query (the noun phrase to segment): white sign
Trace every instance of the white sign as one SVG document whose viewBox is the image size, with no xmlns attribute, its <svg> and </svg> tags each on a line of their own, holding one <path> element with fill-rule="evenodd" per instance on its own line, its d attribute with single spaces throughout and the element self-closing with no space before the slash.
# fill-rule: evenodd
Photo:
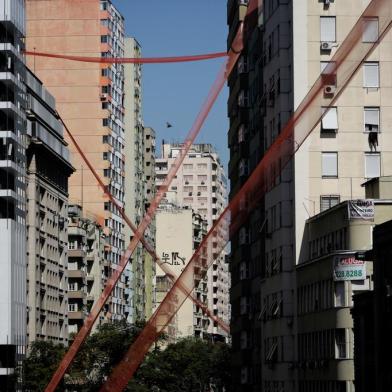
<svg viewBox="0 0 392 392">
<path fill-rule="evenodd" d="M 362 280 L 366 279 L 366 261 L 360 260 L 356 260 L 353 255 L 342 255 L 334 257 L 334 281 L 355 280 Z"/>
<path fill-rule="evenodd" d="M 352 200 L 348 201 L 348 219 L 354 219 L 373 220 L 374 218 L 374 200 L 360 199 L 358 200 Z"/>
</svg>

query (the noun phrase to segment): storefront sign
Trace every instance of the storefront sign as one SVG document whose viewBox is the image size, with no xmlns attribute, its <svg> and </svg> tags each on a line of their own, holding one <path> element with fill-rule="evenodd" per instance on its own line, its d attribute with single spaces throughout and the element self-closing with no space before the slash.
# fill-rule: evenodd
<svg viewBox="0 0 392 392">
<path fill-rule="evenodd" d="M 374 200 L 360 199 L 358 200 L 352 200 L 348 201 L 348 219 L 354 219 L 373 220 L 374 218 Z"/>
<path fill-rule="evenodd" d="M 360 260 L 356 260 L 353 255 L 341 255 L 339 256 L 335 256 L 334 261 L 334 281 L 355 280 L 362 280 L 366 279 L 366 261 Z"/>
</svg>

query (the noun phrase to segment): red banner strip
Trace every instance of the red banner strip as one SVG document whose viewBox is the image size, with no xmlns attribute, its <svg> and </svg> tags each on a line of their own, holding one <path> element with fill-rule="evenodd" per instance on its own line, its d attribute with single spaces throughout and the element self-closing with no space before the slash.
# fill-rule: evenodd
<svg viewBox="0 0 392 392">
<path fill-rule="evenodd" d="M 205 54 L 184 56 L 162 57 L 136 58 L 105 57 L 97 57 L 79 56 L 62 54 L 58 54 L 35 51 L 24 51 L 23 53 L 27 56 L 33 56 L 51 58 L 68 60 L 72 61 L 93 63 L 112 64 L 125 64 L 129 63 L 134 64 L 157 64 L 168 63 L 191 62 L 201 61 L 225 57 L 227 57 L 227 52 L 220 52 Z"/>
</svg>

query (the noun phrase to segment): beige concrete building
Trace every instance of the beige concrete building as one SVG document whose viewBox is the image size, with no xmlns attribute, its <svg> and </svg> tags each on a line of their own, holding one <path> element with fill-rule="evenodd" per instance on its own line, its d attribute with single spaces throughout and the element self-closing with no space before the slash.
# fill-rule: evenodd
<svg viewBox="0 0 392 392">
<path fill-rule="evenodd" d="M 67 270 L 68 252 L 67 241 L 68 179 L 74 170 L 70 163 L 69 152 L 64 136 L 62 124 L 57 118 L 54 98 L 43 86 L 40 80 L 27 69 L 26 76 L 27 108 L 26 107 L 28 147 L 26 151 L 27 163 L 27 279 L 27 331 L 28 343 L 37 340 L 50 340 L 56 343 L 67 344 L 68 339 L 67 290 Z"/>
<path fill-rule="evenodd" d="M 314 391 L 335 390 L 354 391 L 354 350 L 353 321 L 350 311 L 353 305 L 352 296 L 359 292 L 373 289 L 373 265 L 371 261 L 356 260 L 355 252 L 369 250 L 372 246 L 372 235 L 373 227 L 391 219 L 392 215 L 392 200 L 364 199 L 365 200 L 343 202 L 308 219 L 305 228 L 306 253 L 305 262 L 296 266 L 297 295 L 298 349 L 298 363 L 293 363 L 293 367 L 298 369 L 298 385 L 300 391 Z M 269 297 L 263 319 L 274 319 L 282 310 L 282 299 Z M 277 344 L 273 344 L 267 357 L 272 366 L 280 354 L 277 349 Z M 359 205 L 362 209 L 362 216 L 357 214 Z M 367 206 L 363 213 L 365 201 Z"/>
<path fill-rule="evenodd" d="M 206 234 L 207 222 L 197 213 L 188 208 L 180 207 L 168 203 L 160 206 L 156 216 L 156 251 L 161 260 L 168 265 L 177 276 L 179 276 L 186 264 L 200 244 L 204 235 Z M 209 321 L 207 316 L 203 314 L 201 308 L 195 305 L 191 299 L 187 298 L 171 322 L 166 330 L 170 340 L 174 341 L 175 339 L 188 336 L 205 337 L 208 330 Z M 192 294 L 201 302 L 206 306 L 208 302 L 208 282 L 206 278 L 202 279 L 201 275 L 206 269 L 206 264 L 194 267 L 193 276 L 195 289 Z M 170 288 L 172 283 L 158 265 L 157 268 L 156 307 L 158 307 L 161 302 Z"/>
<path fill-rule="evenodd" d="M 235 388 L 239 391 L 279 390 L 287 392 L 304 390 L 299 382 L 300 371 L 291 367 L 298 361 L 298 330 L 299 326 L 296 291 L 296 265 L 306 262 L 307 246 L 305 227 L 308 218 L 345 200 L 364 198 L 365 192 L 361 185 L 366 179 L 390 174 L 392 138 L 388 135 L 388 127 L 392 120 L 390 106 L 392 90 L 390 56 L 392 41 L 389 33 L 359 70 L 344 92 L 299 150 L 268 193 L 237 235 L 232 237 L 232 326 L 235 369 Z M 228 137 L 231 154 L 229 168 L 232 196 L 239 190 L 338 49 L 370 1 L 264 1 L 258 15 L 251 20 L 250 30 L 243 54 L 229 79 L 230 95 L 228 103 L 230 126 Z M 229 47 L 239 24 L 246 12 L 247 1 L 228 0 Z M 273 298 L 282 298 L 281 312 L 262 324 L 260 316 L 266 303 Z M 372 43 L 378 39 L 379 22 L 375 19 L 369 21 L 369 27 L 363 35 L 362 42 Z M 274 346 L 279 354 L 273 366 L 269 363 L 269 355 Z M 329 85 L 327 104 L 333 96 L 334 85 L 342 81 L 336 80 Z M 349 385 L 343 385 L 341 391 L 349 391 Z M 320 103 L 320 114 L 325 110 Z M 318 386 L 311 391 L 321 391 Z"/>
<path fill-rule="evenodd" d="M 192 146 L 172 182 L 171 186 L 166 195 L 168 201 L 177 205 L 191 208 L 198 213 L 207 221 L 208 230 L 213 224 L 225 207 L 226 203 L 227 181 L 218 155 L 212 146 L 208 144 L 196 144 Z M 228 323 L 230 318 L 229 311 L 229 273 L 224 250 L 207 272 L 208 292 L 208 305 L 218 317 Z M 161 184 L 182 147 L 180 144 L 167 144 L 163 143 L 161 149 L 161 158 L 156 159 L 156 180 L 157 188 Z M 211 322 L 209 326 L 208 332 L 215 335 L 226 336 L 226 332 L 222 331 L 217 325 Z"/>
<path fill-rule="evenodd" d="M 28 57 L 28 63 L 56 99 L 58 110 L 64 120 L 88 158 L 120 205 L 124 203 L 125 136 L 124 129 L 124 70 L 122 64 L 80 63 L 62 60 Z M 53 53 L 70 54 L 80 54 L 96 57 L 124 57 L 124 19 L 110 0 L 102 0 L 94 2 L 87 0 L 76 1 L 70 0 L 27 0 L 26 5 L 27 28 L 26 39 L 26 49 Z M 98 186 L 95 179 L 72 145 L 71 155 L 72 163 L 76 170 L 70 180 L 70 202 L 82 205 L 84 211 L 94 214 L 104 229 L 106 238 L 105 259 L 116 268 L 124 248 L 124 223 L 119 213 Z M 125 276 L 121 278 L 110 303 L 110 314 L 113 319 L 125 318 Z"/>
<path fill-rule="evenodd" d="M 81 207 L 77 205 L 70 205 L 68 212 L 68 288 L 67 296 L 68 298 L 68 333 L 73 334 L 77 332 L 83 324 L 90 310 L 101 294 L 108 278 L 110 273 L 110 265 L 104 257 L 105 236 L 102 227 L 95 221 L 95 217 L 90 214 L 84 213 Z M 103 322 L 108 320 L 109 306 L 106 304 L 94 326 L 94 328 Z"/>
</svg>

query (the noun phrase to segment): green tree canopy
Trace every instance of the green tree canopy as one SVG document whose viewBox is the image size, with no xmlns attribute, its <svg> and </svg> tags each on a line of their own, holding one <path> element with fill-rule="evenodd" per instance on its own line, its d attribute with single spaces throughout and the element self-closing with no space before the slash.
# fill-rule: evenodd
<svg viewBox="0 0 392 392">
<path fill-rule="evenodd" d="M 159 344 L 149 353 L 127 388 L 128 392 L 191 392 L 230 391 L 230 355 L 229 346 L 223 343 L 213 343 L 195 338 L 185 338 L 162 349 Z M 86 392 L 98 391 L 103 382 L 115 366 L 122 358 L 143 327 L 144 323 L 128 324 L 126 320 L 102 325 L 86 340 L 58 391 L 68 390 Z M 36 341 L 30 346 L 29 353 L 23 364 L 23 383 L 25 391 L 43 391 L 57 367 L 66 350 L 64 346 L 45 341 Z"/>
</svg>

